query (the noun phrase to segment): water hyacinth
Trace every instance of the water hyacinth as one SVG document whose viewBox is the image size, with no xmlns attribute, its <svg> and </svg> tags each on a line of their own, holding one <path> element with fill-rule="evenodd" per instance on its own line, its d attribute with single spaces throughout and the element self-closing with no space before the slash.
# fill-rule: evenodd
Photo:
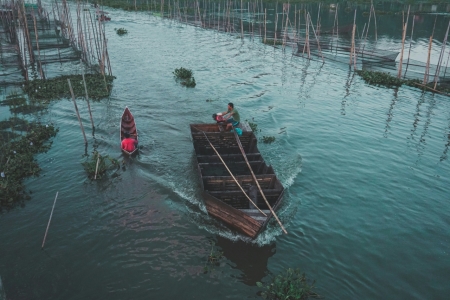
<svg viewBox="0 0 450 300">
<path fill-rule="evenodd" d="M 38 176 L 41 170 L 37 162 L 34 157 L 35 154 L 47 152 L 52 142 L 48 140 L 56 135 L 59 130 L 50 125 L 42 125 L 38 123 L 26 123 L 26 135 L 19 135 L 13 139 L 8 140 L 3 146 L 3 150 L 0 156 L 0 164 L 5 167 L 1 174 L 1 178 L 6 178 L 6 174 L 8 174 L 7 180 L 0 180 L 0 210 L 5 207 L 11 207 L 19 203 L 23 203 L 23 200 L 30 198 L 23 184 L 23 180 L 27 177 L 32 176 Z"/>
</svg>

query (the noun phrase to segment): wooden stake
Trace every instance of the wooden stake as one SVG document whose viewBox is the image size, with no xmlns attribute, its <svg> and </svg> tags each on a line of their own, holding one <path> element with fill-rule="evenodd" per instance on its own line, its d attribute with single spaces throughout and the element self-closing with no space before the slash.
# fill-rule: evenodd
<svg viewBox="0 0 450 300">
<path fill-rule="evenodd" d="M 59 192 L 57 192 L 55 197 L 53 206 L 51 212 L 47 227 L 45 233 L 43 241 L 41 248 L 42 249 L 43 249 L 45 242 L 48 231 L 50 224 L 52 216 L 55 206 L 58 195 Z"/>
<path fill-rule="evenodd" d="M 86 98 L 87 103 L 90 116 L 92 127 L 94 130 L 95 128 L 92 115 L 91 111 L 90 104 L 89 100 L 88 95 L 87 87 L 85 79 L 84 73 L 83 71 L 82 76 L 85 90 Z"/>
<path fill-rule="evenodd" d="M 424 77 L 423 84 L 427 84 L 428 82 L 429 74 L 430 58 L 431 54 L 432 42 L 433 36 L 430 36 L 429 42 L 428 53 L 426 67 Z"/>
<path fill-rule="evenodd" d="M 96 180 L 98 168 L 100 155 L 98 153 L 98 156 L 96 166 L 95 175 L 94 180 Z"/>
<path fill-rule="evenodd" d="M 405 72 L 403 78 L 407 77 L 406 76 L 407 71 L 409 64 L 410 55 L 412 44 L 413 35 L 415 20 L 415 16 L 414 14 L 413 19 L 412 28 L 411 33 L 409 49 L 407 62 L 406 65 Z"/>
<path fill-rule="evenodd" d="M 434 82 L 434 89 L 436 89 L 437 84 L 439 76 L 440 71 L 440 67 L 442 63 L 443 57 L 444 57 L 447 40 L 448 34 L 450 27 L 450 20 L 448 26 L 443 42 L 440 55 L 439 57 L 435 75 Z"/>
<path fill-rule="evenodd" d="M 84 129 L 82 123 L 77 106 L 75 99 L 75 98 L 71 84 L 70 79 L 66 79 L 68 80 L 69 87 L 74 104 L 76 112 L 80 125 L 80 127 L 82 131 L 84 137 L 85 143 L 86 144 L 88 143 L 87 140 Z"/>
<path fill-rule="evenodd" d="M 402 71 L 403 57 L 405 40 L 407 28 L 408 20 L 409 19 L 410 5 L 408 8 L 408 12 L 406 21 L 403 25 L 402 40 L 402 46 L 400 56 L 398 76 L 396 77 L 401 78 Z"/>
</svg>

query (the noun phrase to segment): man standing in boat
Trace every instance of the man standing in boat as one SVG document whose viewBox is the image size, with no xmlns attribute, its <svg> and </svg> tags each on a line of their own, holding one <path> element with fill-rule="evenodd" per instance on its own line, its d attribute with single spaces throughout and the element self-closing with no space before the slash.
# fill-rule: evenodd
<svg viewBox="0 0 450 300">
<path fill-rule="evenodd" d="M 129 132 L 125 132 L 124 134 L 125 138 L 122 141 L 121 145 L 122 149 L 129 152 L 133 152 L 135 149 L 138 143 L 138 141 L 137 140 L 130 137 L 130 133 Z"/>
<path fill-rule="evenodd" d="M 233 126 L 234 127 L 235 127 L 239 125 L 240 119 L 239 112 L 234 108 L 234 104 L 230 102 L 229 104 L 228 102 L 228 109 L 227 111 L 222 113 L 223 116 L 224 114 L 224 120 L 227 124 L 226 130 L 231 130 Z"/>
</svg>

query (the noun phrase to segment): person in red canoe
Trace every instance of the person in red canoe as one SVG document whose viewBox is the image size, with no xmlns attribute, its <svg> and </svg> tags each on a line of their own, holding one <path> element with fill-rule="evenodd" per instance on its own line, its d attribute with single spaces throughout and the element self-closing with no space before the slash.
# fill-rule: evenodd
<svg viewBox="0 0 450 300">
<path fill-rule="evenodd" d="M 130 137 L 130 133 L 129 132 L 125 132 L 124 134 L 125 138 L 122 141 L 121 146 L 123 150 L 130 152 L 134 151 L 138 143 L 138 141 Z"/>
</svg>

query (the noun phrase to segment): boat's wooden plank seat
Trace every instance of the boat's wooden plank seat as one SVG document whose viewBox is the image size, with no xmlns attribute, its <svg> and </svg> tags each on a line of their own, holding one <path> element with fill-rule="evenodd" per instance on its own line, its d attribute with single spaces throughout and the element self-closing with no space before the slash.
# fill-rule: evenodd
<svg viewBox="0 0 450 300">
<path fill-rule="evenodd" d="M 203 176 L 203 184 L 205 191 L 227 191 L 240 190 L 234 179 L 230 176 Z M 270 189 L 274 187 L 274 184 L 277 179 L 274 174 L 265 174 L 263 175 L 256 175 L 259 184 L 262 189 Z M 239 175 L 235 177 L 236 179 L 242 187 L 248 187 L 253 185 L 253 177 L 248 175 Z"/>
<path fill-rule="evenodd" d="M 221 154 L 236 154 L 240 153 L 240 149 L 235 137 L 233 133 L 217 133 L 206 133 L 207 139 L 203 133 L 192 133 L 194 148 L 197 155 L 214 155 L 215 153 L 210 144 L 211 143 L 216 150 Z M 245 153 L 254 153 L 256 148 L 257 140 L 253 133 L 249 132 L 250 133 L 244 133 L 239 137 L 240 141 Z"/>
<path fill-rule="evenodd" d="M 214 163 L 200 163 L 198 164 L 200 168 L 202 176 L 225 176 L 229 175 L 229 169 L 234 176 L 234 174 L 247 175 L 251 175 L 251 173 L 246 162 L 239 162 L 229 161 L 225 162 L 228 168 L 228 170 L 225 167 L 222 162 Z M 264 161 L 251 161 L 249 163 L 251 167 L 253 172 L 257 175 L 262 174 L 274 174 L 271 168 L 266 165 Z"/>
<path fill-rule="evenodd" d="M 225 203 L 239 209 L 248 209 L 254 207 L 240 189 L 239 191 L 209 191 L 208 193 Z M 274 205 L 283 191 L 282 189 L 263 189 L 263 192 L 267 200 L 271 206 Z M 252 199 L 257 205 L 261 209 L 268 209 L 267 205 L 264 200 L 260 192 L 258 191 L 256 199 L 256 202 Z M 246 192 L 249 190 L 244 188 Z"/>
<path fill-rule="evenodd" d="M 198 163 L 217 163 L 221 162 L 220 158 L 216 155 L 212 155 L 196 155 Z M 241 152 L 240 154 L 227 154 L 221 155 L 221 157 L 226 163 L 230 161 L 237 162 L 245 162 L 245 160 Z M 255 161 L 259 161 L 263 160 L 263 159 L 260 153 L 247 153 L 246 156 L 249 162 Z"/>
</svg>

